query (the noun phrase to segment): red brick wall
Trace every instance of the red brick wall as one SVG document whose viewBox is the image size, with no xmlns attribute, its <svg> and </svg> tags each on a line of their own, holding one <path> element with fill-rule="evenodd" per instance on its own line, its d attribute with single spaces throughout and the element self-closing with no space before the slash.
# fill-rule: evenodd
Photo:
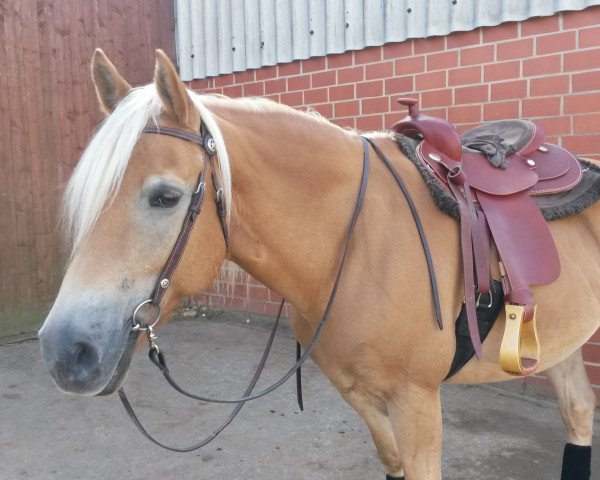
<svg viewBox="0 0 600 480">
<path fill-rule="evenodd" d="M 450 34 L 445 37 L 432 37 L 306 60 L 192 82 L 191 87 L 205 93 L 220 93 L 230 96 L 263 96 L 297 108 L 312 107 L 336 124 L 362 130 L 379 130 L 390 126 L 406 114 L 405 108 L 396 103 L 397 98 L 403 96 L 417 97 L 424 111 L 451 121 L 462 131 L 486 121 L 519 117 L 531 119 L 545 126 L 553 143 L 559 144 L 582 156 L 600 159 L 600 7 L 592 7 L 582 11 L 565 13 Z M 212 306 L 224 306 L 260 313 L 274 314 L 277 297 L 252 279 L 242 276 L 230 300 L 207 292 L 196 299 Z M 584 348 L 590 376 L 600 395 L 600 331 Z"/>
</svg>

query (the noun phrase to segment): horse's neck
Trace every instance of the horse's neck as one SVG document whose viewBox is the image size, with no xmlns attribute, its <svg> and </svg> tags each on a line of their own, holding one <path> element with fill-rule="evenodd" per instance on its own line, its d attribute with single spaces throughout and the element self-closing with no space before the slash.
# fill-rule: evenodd
<svg viewBox="0 0 600 480">
<path fill-rule="evenodd" d="M 357 136 L 315 120 L 277 113 L 273 115 L 255 113 L 225 133 L 231 160 L 233 184 L 233 206 L 231 222 L 231 241 L 228 256 L 257 279 L 287 298 L 306 312 L 320 310 L 327 297 L 338 266 L 341 251 L 356 199 L 362 168 L 362 146 Z"/>
</svg>

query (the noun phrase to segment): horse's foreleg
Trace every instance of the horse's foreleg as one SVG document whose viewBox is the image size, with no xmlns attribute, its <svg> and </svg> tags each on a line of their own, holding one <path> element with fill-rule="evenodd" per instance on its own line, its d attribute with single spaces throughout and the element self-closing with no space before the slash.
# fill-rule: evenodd
<svg viewBox="0 0 600 480">
<path fill-rule="evenodd" d="M 400 456 L 388 414 L 385 405 L 375 405 L 366 397 L 352 390 L 346 392 L 342 391 L 342 395 L 347 402 L 356 410 L 366 423 L 369 429 L 380 459 L 386 470 L 386 479 L 404 479 Z"/>
<path fill-rule="evenodd" d="M 395 438 L 397 443 L 406 480 L 441 480 L 441 458 L 442 436 L 441 409 L 439 386 L 433 387 L 425 387 L 413 384 L 405 384 L 396 393 L 393 399 L 388 402 L 388 412 Z"/>
<path fill-rule="evenodd" d="M 561 480 L 589 480 L 591 475 L 591 447 L 596 399 L 585 370 L 581 350 L 577 350 L 571 356 L 545 372 L 546 375 L 551 382 L 557 394 L 560 411 L 566 430 L 567 443 L 564 450 Z"/>
</svg>

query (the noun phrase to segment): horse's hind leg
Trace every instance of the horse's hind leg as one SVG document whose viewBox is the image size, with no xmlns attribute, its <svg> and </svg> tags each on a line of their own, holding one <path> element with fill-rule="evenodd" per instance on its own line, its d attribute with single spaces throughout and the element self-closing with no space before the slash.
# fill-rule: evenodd
<svg viewBox="0 0 600 480">
<path fill-rule="evenodd" d="M 593 429 L 594 414 L 596 403 L 596 398 L 586 373 L 580 349 L 571 355 L 571 356 L 545 372 L 546 375 L 551 382 L 557 394 L 560 411 L 566 430 L 567 443 L 564 450 L 561 480 L 589 480 L 591 475 L 591 448 Z"/>
</svg>

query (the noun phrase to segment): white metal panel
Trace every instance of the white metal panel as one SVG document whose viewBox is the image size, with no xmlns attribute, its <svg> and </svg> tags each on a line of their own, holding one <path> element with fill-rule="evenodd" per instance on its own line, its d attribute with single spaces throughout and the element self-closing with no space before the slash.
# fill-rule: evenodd
<svg viewBox="0 0 600 480">
<path fill-rule="evenodd" d="M 243 71 L 247 70 L 246 55 L 245 18 L 244 9 L 240 7 L 239 0 L 234 0 L 235 3 L 231 13 L 232 15 L 232 63 L 234 71 Z"/>
<path fill-rule="evenodd" d="M 383 45 L 385 42 L 385 35 L 384 28 L 385 24 L 384 15 L 384 0 L 364 0 L 364 32 L 365 44 L 369 46 Z"/>
<path fill-rule="evenodd" d="M 345 34 L 346 50 L 360 50 L 366 46 L 364 39 L 364 17 L 363 0 L 345 0 L 345 7 L 344 11 L 345 17 Z"/>
<path fill-rule="evenodd" d="M 294 59 L 305 59 L 310 57 L 309 23 L 308 0 L 292 0 L 292 26 L 293 48 L 293 55 Z"/>
<path fill-rule="evenodd" d="M 286 63 L 294 60 L 293 52 L 292 19 L 291 0 L 277 0 L 275 5 L 277 48 L 277 63 Z"/>
<path fill-rule="evenodd" d="M 189 10 L 191 7 L 189 0 L 176 0 L 175 6 L 176 38 L 176 48 L 179 68 L 179 72 L 182 78 L 190 80 L 193 78 L 203 78 L 204 74 L 196 76 L 192 70 L 193 48 L 194 42 L 191 36 L 192 34 L 191 15 Z"/>
<path fill-rule="evenodd" d="M 277 46 L 275 0 L 260 0 L 260 38 L 261 60 L 263 66 L 277 64 Z"/>
<path fill-rule="evenodd" d="M 450 23 L 450 27 L 451 31 L 463 31 L 472 29 L 471 26 L 477 24 L 476 19 L 476 15 L 477 9 L 474 9 L 470 2 L 459 2 L 451 8 Z"/>
<path fill-rule="evenodd" d="M 219 74 L 229 73 L 233 72 L 233 66 L 232 43 L 233 39 L 232 32 L 231 0 L 220 0 L 218 3 L 218 12 L 217 16 L 218 26 L 218 50 Z"/>
<path fill-rule="evenodd" d="M 175 0 L 176 20 L 176 42 L 180 75 L 185 80 L 256 68 L 310 57 L 361 49 L 390 42 L 400 42 L 410 38 L 423 38 L 435 35 L 446 35 L 454 31 L 466 31 L 483 26 L 491 26 L 510 21 L 520 21 L 535 16 L 545 16 L 567 10 L 580 10 L 590 6 L 600 4 L 600 0 L 353 0 Z"/>
<path fill-rule="evenodd" d="M 422 38 L 428 36 L 427 26 L 427 14 L 429 6 L 429 2 L 414 2 L 406 1 L 406 7 L 405 14 L 407 25 L 407 38 Z"/>
<path fill-rule="evenodd" d="M 204 4 L 204 36 L 205 40 L 204 51 L 206 76 L 217 76 L 219 73 L 218 42 L 217 9 L 217 0 L 203 0 Z"/>
<path fill-rule="evenodd" d="M 326 0 L 326 37 L 327 53 L 342 53 L 346 51 L 345 38 L 345 27 L 344 4 L 344 0 Z"/>
<path fill-rule="evenodd" d="M 259 0 L 243 0 L 244 5 L 245 25 L 246 60 L 247 69 L 259 68 L 261 65 L 260 30 L 260 5 Z"/>
<path fill-rule="evenodd" d="M 204 6 L 202 2 L 195 2 L 190 5 L 190 19 L 192 42 L 190 46 L 191 54 L 191 67 L 194 78 L 202 78 L 206 76 L 206 60 L 205 53 L 204 17 L 203 12 Z"/>
<path fill-rule="evenodd" d="M 326 8 L 323 0 L 309 0 L 309 34 L 310 56 L 325 56 L 328 52 L 326 42 Z"/>
<path fill-rule="evenodd" d="M 406 14 L 407 5 L 406 4 L 406 0 L 385 0 L 385 7 L 384 15 L 385 21 L 385 42 L 400 42 L 404 40 L 408 37 L 407 30 L 408 17 Z"/>
</svg>

